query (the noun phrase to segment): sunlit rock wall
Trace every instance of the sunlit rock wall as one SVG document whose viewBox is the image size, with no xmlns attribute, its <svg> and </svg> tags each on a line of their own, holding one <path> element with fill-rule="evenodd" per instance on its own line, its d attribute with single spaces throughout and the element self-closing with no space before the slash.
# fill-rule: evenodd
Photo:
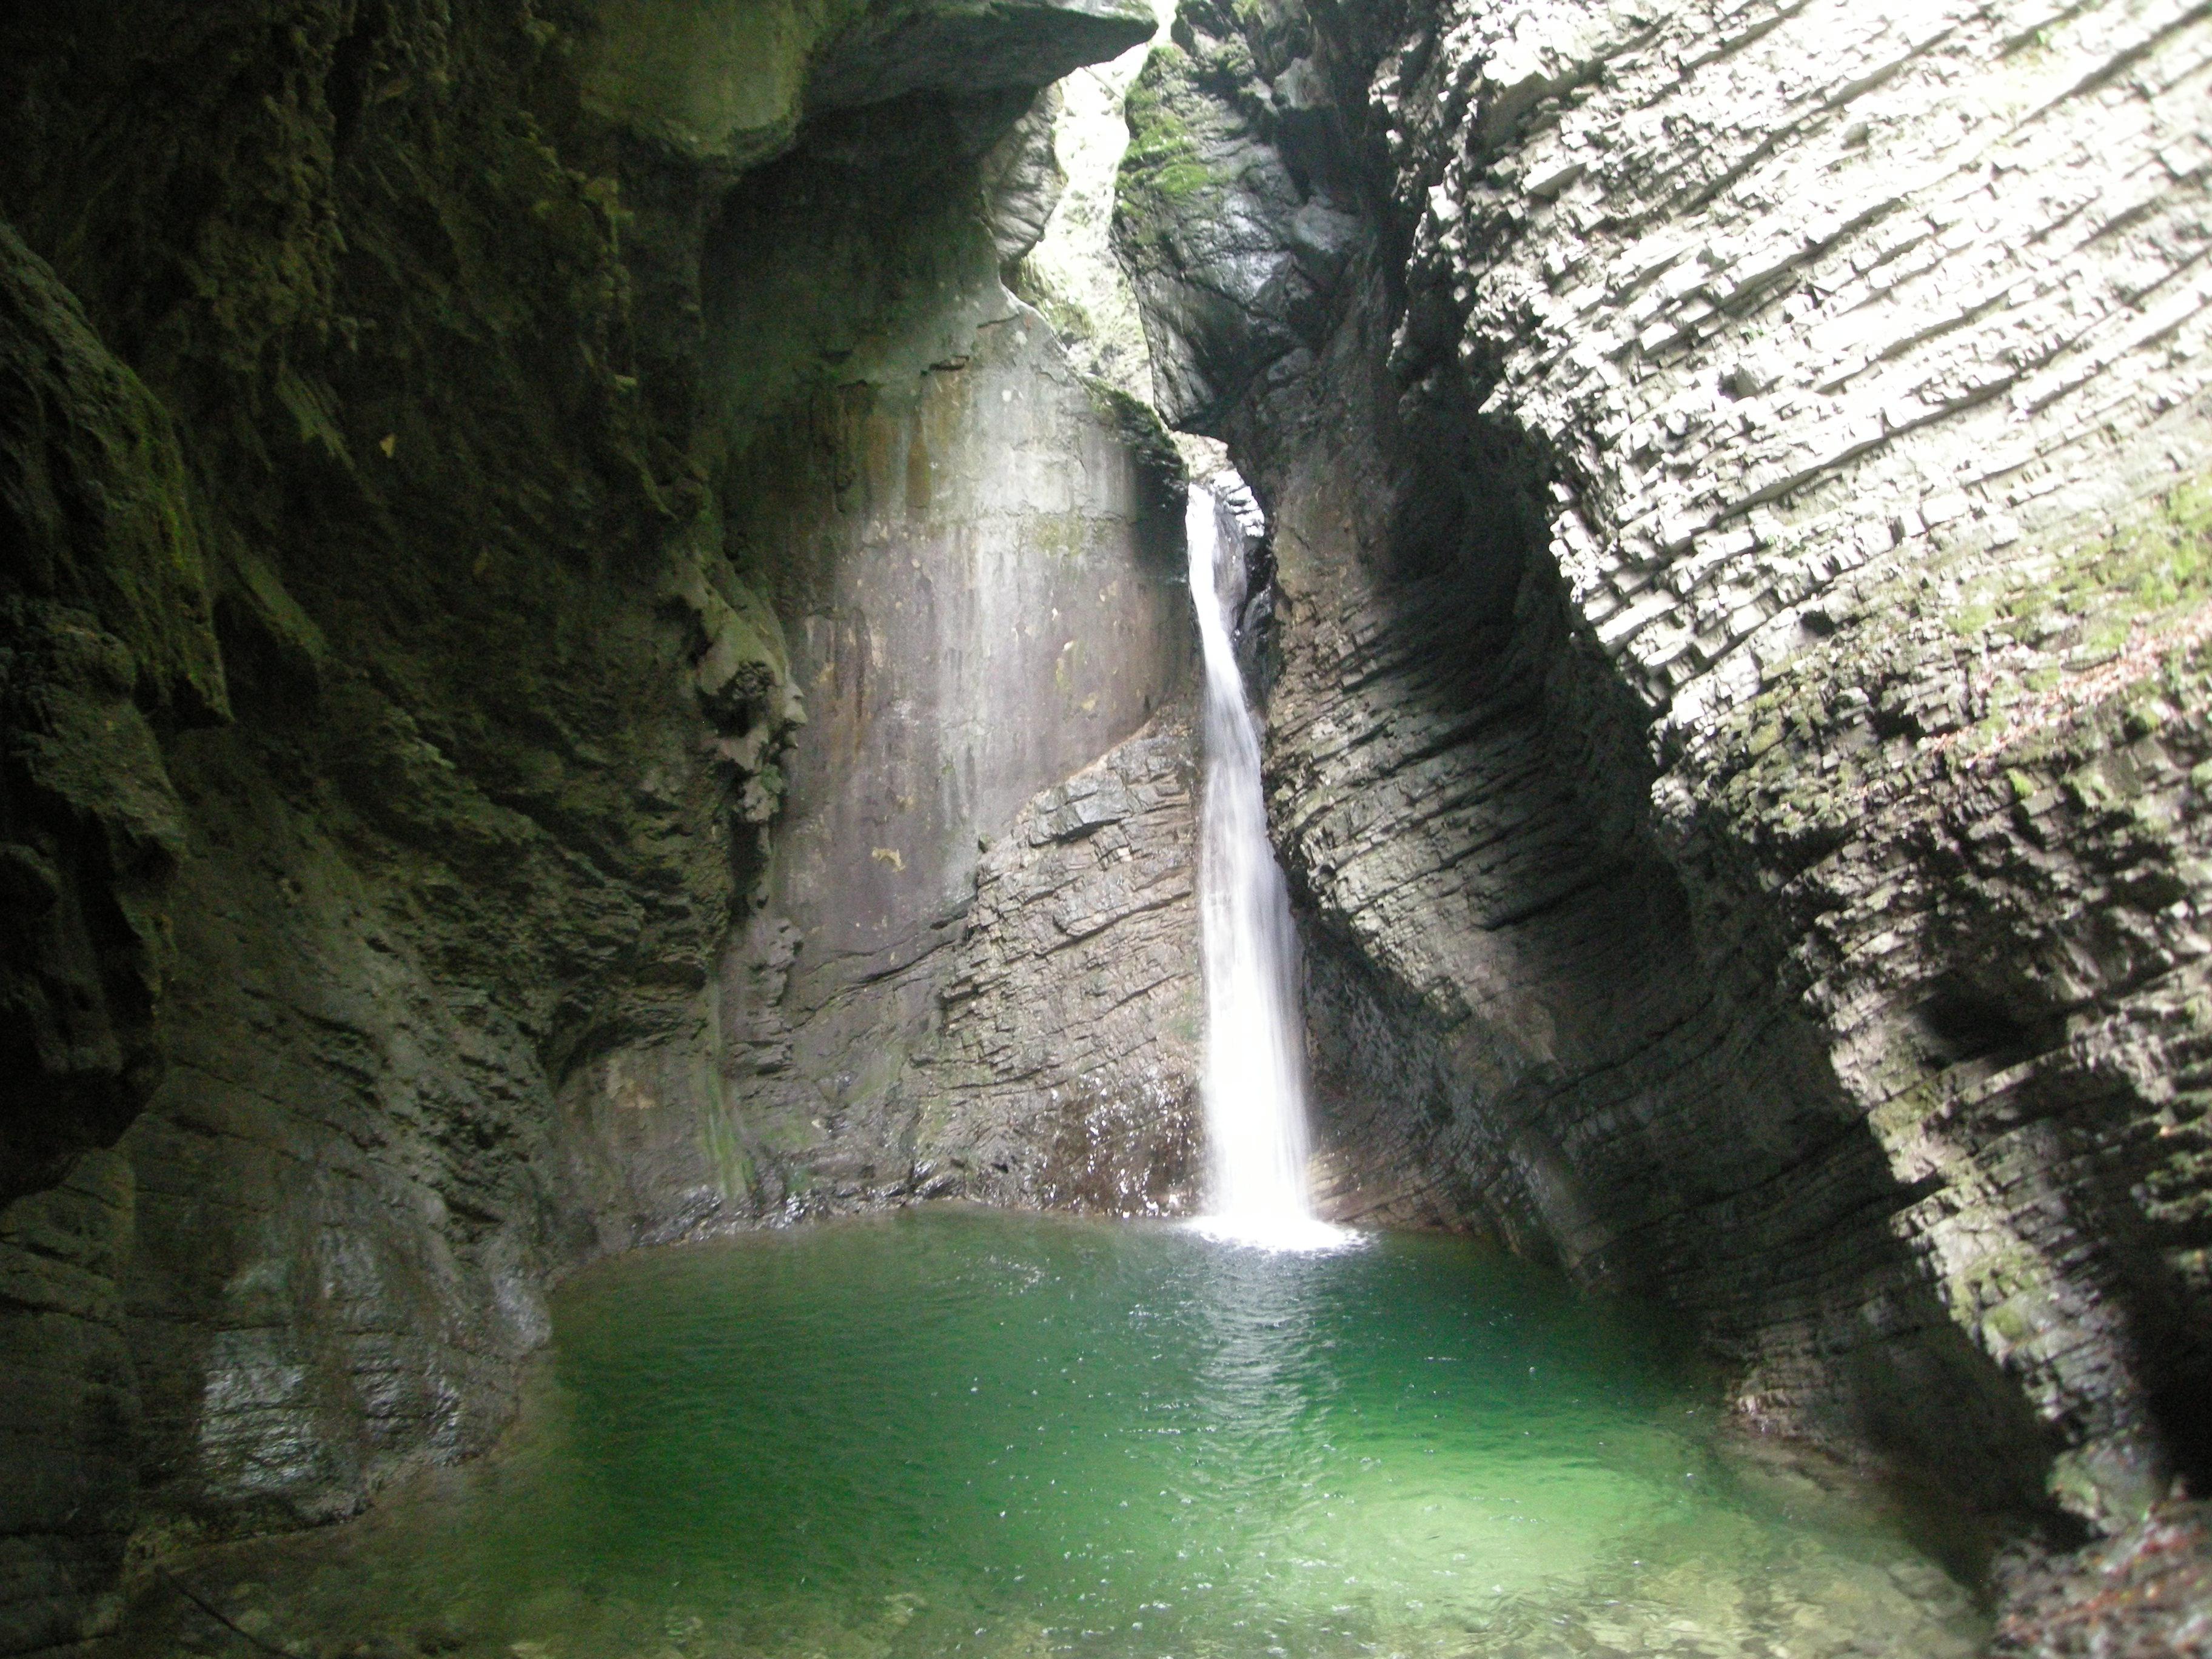
<svg viewBox="0 0 2212 1659">
<path fill-rule="evenodd" d="M 821 119 L 791 154 L 741 181 L 704 234 L 700 386 L 732 453 L 718 480 L 733 567 L 775 610 L 802 718 L 775 758 L 781 802 L 744 921 L 721 963 L 704 1102 L 696 1039 L 684 1036 L 589 1067 L 567 1094 L 602 1237 L 620 1243 L 749 1219 L 789 1218 L 926 1194 L 1147 1208 L 1181 1182 L 1188 1134 L 1187 1054 L 1152 1044 L 1148 1026 L 1188 1021 L 1183 976 L 1114 1000 L 1115 1036 L 1067 1026 L 1048 981 L 1076 966 L 1017 938 L 1025 920 L 978 899 L 995 850 L 1054 786 L 1096 762 L 1143 791 L 1175 775 L 1176 737 L 1121 747 L 1185 692 L 1192 635 L 1181 567 L 1177 465 L 1155 420 L 1125 397 L 1078 374 L 1043 316 L 1010 295 L 1004 280 L 1053 211 L 1052 105 L 988 94 L 924 108 L 902 104 Z M 1173 904 L 1127 886 L 1085 923 L 1094 951 L 1158 953 L 1191 926 L 1187 878 Z M 1085 888 L 1085 870 L 1132 841 L 1062 836 L 1023 880 Z M 1182 871 L 1188 857 L 1171 808 L 1145 817 L 1138 839 Z M 1004 1028 L 1000 1051 L 987 1056 L 948 1027 L 955 1006 Z M 988 990 L 953 987 L 977 955 L 1003 957 Z"/>
<path fill-rule="evenodd" d="M 758 437 L 729 476 L 732 539 L 745 577 L 775 597 L 806 716 L 780 757 L 786 792 L 754 913 L 725 961 L 718 1014 L 728 1140 L 719 1166 L 702 1171 L 738 1213 L 792 1217 L 920 1194 L 1097 1206 L 1152 1207 L 1184 1181 L 1190 1103 L 1189 1047 L 1154 1039 L 1191 1021 L 1188 732 L 1174 721 L 1146 742 L 1122 742 L 1186 695 L 1192 636 L 1170 480 L 1141 468 L 1120 426 L 1127 410 L 1077 378 L 1040 315 L 1007 296 L 986 257 L 971 292 L 950 283 L 926 368 L 902 362 L 817 391 L 781 432 Z M 626 1194 L 680 1181 L 691 1144 L 681 1079 L 654 1087 L 677 1139 L 659 1148 L 633 1069 L 608 1071 L 587 1110 L 617 1139 L 606 1156 Z M 703 1189 L 694 1204 L 662 1205 L 658 1229 L 690 1224 L 717 1201 Z M 1083 1003 L 1104 993 L 1114 1030 L 1093 1029 Z M 1152 984 L 1127 978 L 1129 956 L 1154 960 Z M 1099 782 L 1060 784 L 1097 761 Z M 1030 939 L 1034 917 L 1050 914 L 1049 939 Z"/>
<path fill-rule="evenodd" d="M 1170 415 L 1225 435 L 1271 509 L 1280 567 L 1283 671 L 1270 711 L 1271 810 L 1311 923 L 1316 1061 L 1334 1109 L 1332 1175 L 1343 1207 L 1485 1224 L 1596 1282 L 1660 1291 L 1701 1316 L 1747 1421 L 1880 1450 L 1985 1504 L 2057 1503 L 2100 1524 L 2138 1510 L 2172 1470 L 2205 1471 L 2201 1399 L 2212 1385 L 2203 975 L 2207 588 L 2207 23 L 2183 6 L 1904 8 L 1835 5 L 1194 7 L 1139 82 L 1116 237 L 1137 283 Z"/>
<path fill-rule="evenodd" d="M 961 940 L 988 854 L 1030 798 L 1106 753 L 1183 690 L 1192 638 L 1173 505 L 1145 480 L 1096 395 L 1076 380 L 1036 313 L 1009 307 L 978 326 L 971 356 L 925 371 L 902 406 L 896 391 L 852 388 L 825 406 L 823 425 L 752 458 L 785 482 L 737 492 L 764 507 L 746 528 L 747 544 L 778 563 L 809 723 L 794 746 L 766 907 L 796 931 L 796 954 L 777 1012 L 792 1028 L 777 1099 L 782 1116 L 764 1133 L 836 1149 L 820 1173 L 835 1182 L 951 1182 L 952 1167 L 997 1163 L 928 1119 L 950 1108 L 941 1079 L 904 1071 L 904 1053 L 942 1021 L 939 993 Z M 1086 1039 L 1053 1021 L 1030 1033 L 1032 1042 L 1073 1047 Z M 1024 1138 L 1018 1110 L 991 1139 Z M 767 1011 L 745 1012 L 755 1040 Z"/>
</svg>

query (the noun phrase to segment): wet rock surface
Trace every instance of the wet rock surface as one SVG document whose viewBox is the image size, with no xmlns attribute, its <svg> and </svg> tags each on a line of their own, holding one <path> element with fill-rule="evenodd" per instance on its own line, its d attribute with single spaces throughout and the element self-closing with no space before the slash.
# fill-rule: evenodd
<svg viewBox="0 0 2212 1659">
<path fill-rule="evenodd" d="M 2212 1531 L 2202 1504 L 2178 1503 L 2162 1506 L 2106 1542 L 2061 1562 L 2019 1565 L 2006 1583 L 2009 1607 L 1990 1646 L 1992 1655 L 2057 1659 L 2061 1656 L 2111 1656 L 2112 1659 L 2151 1659 L 2152 1656 L 2199 1654 L 2212 1650 Z"/>
<path fill-rule="evenodd" d="M 756 913 L 725 963 L 720 1018 L 742 1181 L 726 1189 L 738 1215 L 817 1214 L 922 1193 L 1098 1205 L 1125 1187 L 1140 1208 L 1180 1182 L 1180 1155 L 1147 1172 L 1150 1153 L 1188 1140 L 1182 1061 L 1172 1045 L 1150 1049 L 1145 1024 L 1156 988 L 1183 1012 L 1194 983 L 1148 927 L 1188 928 L 1187 734 L 1174 722 L 1152 741 L 1123 742 L 1183 696 L 1193 642 L 1171 497 L 1123 439 L 1115 405 L 1072 371 L 1041 316 L 1005 293 L 986 240 L 974 282 L 931 316 L 978 317 L 947 356 L 916 371 L 893 357 L 878 376 L 823 393 L 792 432 L 762 439 L 733 479 L 742 566 L 790 619 L 793 676 L 807 697 L 807 724 L 783 763 L 787 786 Z M 1127 994 L 1095 998 L 1084 974 L 1137 951 L 1168 986 L 1112 979 Z M 1048 921 L 1075 951 L 1061 957 L 1030 935 Z M 1018 872 L 1006 860 L 1040 836 Z"/>
<path fill-rule="evenodd" d="M 724 1000 L 793 961 L 787 931 L 759 914 L 787 781 L 819 787 L 803 745 L 842 731 L 832 690 L 806 726 L 817 655 L 796 583 L 835 573 L 745 540 L 769 499 L 763 432 L 805 463 L 823 411 L 884 397 L 853 434 L 954 441 L 937 461 L 827 450 L 902 514 L 938 481 L 941 552 L 957 561 L 986 512 L 951 522 L 961 444 L 1027 443 L 1067 482 L 1064 535 L 1037 567 L 1084 592 L 1097 682 L 1055 685 L 1053 642 L 1015 663 L 1061 720 L 962 809 L 1008 828 L 1024 802 L 1143 726 L 1181 663 L 1164 599 L 1122 615 L 1095 595 L 1139 576 L 1139 491 L 1119 412 L 1092 399 L 998 284 L 1049 204 L 1048 112 L 1024 122 L 1042 82 L 1143 38 L 1150 13 L 1115 7 L 720 9 L 560 3 L 483 14 L 331 1 L 270 19 L 251 7 L 104 4 L 0 22 L 0 908 L 1 1376 L 9 1399 L 0 1524 L 0 1651 L 41 1648 L 100 1627 L 126 1545 L 151 1558 L 196 1539 L 349 1515 L 401 1470 L 481 1450 L 509 1418 L 551 1275 L 603 1249 L 782 1213 L 759 1171 L 801 1168 L 730 1091 L 757 1051 L 724 1038 Z M 1049 409 L 1026 439 L 956 412 L 984 374 Z M 677 22 L 765 30 L 774 51 L 690 60 L 661 52 Z M 930 921 L 957 920 L 975 890 L 974 853 L 929 870 Z M 846 189 L 848 242 L 816 242 L 815 188 Z M 1127 675 L 1107 683 L 1103 631 L 1142 617 Z M 904 240 L 877 266 L 843 262 L 884 224 Z M 1006 516 L 1001 559 L 1036 528 Z"/>
<path fill-rule="evenodd" d="M 1188 1213 L 1200 1198 L 1201 1104 L 1197 1096 L 1205 1012 L 1196 967 L 1194 741 L 1187 709 L 1176 707 L 1080 774 L 1034 799 L 981 866 L 976 900 L 945 998 L 945 1031 L 934 1074 L 943 1115 L 927 1126 L 931 1162 L 921 1188 L 1108 1213 Z M 1054 1123 L 1048 1142 L 1036 1132 L 1040 1121 Z"/>
<path fill-rule="evenodd" d="M 1117 228 L 1176 413 L 1224 437 L 1270 511 L 1282 590 L 1270 727 L 1271 815 L 1311 922 L 1310 995 L 1340 1210 L 1486 1227 L 1596 1282 L 1656 1290 L 1699 1316 L 1747 1420 L 1927 1469 L 1972 1504 L 2124 1527 L 2178 1471 L 2202 1474 L 2207 1330 L 2199 979 L 2206 460 L 2203 19 L 2158 6 L 1894 15 L 1878 7 L 1307 9 L 1188 7 L 1137 103 Z"/>
</svg>

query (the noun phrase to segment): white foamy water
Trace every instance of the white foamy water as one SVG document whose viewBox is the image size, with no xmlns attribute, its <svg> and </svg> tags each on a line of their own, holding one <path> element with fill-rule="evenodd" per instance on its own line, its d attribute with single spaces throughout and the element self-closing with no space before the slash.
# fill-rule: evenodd
<svg viewBox="0 0 2212 1659">
<path fill-rule="evenodd" d="M 1274 1248 L 1320 1249 L 1346 1243 L 1344 1232 L 1316 1220 L 1310 1191 L 1303 1036 L 1298 1008 L 1297 945 L 1285 884 L 1267 836 L 1257 728 L 1245 700 L 1229 627 L 1245 595 L 1242 556 L 1224 557 L 1218 500 L 1209 489 L 1194 484 L 1186 514 L 1190 581 L 1201 640 L 1206 683 L 1201 729 L 1204 763 L 1198 874 L 1206 1032 L 1203 1080 L 1210 1181 L 1204 1231 Z"/>
</svg>

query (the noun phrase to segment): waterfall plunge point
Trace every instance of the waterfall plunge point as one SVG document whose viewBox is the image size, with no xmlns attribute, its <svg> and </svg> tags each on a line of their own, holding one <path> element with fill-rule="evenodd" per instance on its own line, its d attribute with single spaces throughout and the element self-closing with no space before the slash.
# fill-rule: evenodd
<svg viewBox="0 0 2212 1659">
<path fill-rule="evenodd" d="M 1202 1089 L 1208 1151 L 1208 1202 L 1198 1225 L 1212 1237 L 1274 1249 L 1340 1249 L 1356 1237 L 1316 1218 L 1310 1191 L 1304 1045 L 1297 988 L 1297 948 L 1286 886 L 1267 835 L 1257 726 L 1246 702 L 1231 633 L 1231 620 L 1245 596 L 1242 560 L 1237 559 L 1226 593 L 1220 590 L 1222 506 L 1210 489 L 1193 484 L 1185 516 L 1190 583 L 1201 641 L 1205 680 L 1201 732 L 1203 763 L 1198 861 L 1202 977 L 1206 1012 Z"/>
</svg>

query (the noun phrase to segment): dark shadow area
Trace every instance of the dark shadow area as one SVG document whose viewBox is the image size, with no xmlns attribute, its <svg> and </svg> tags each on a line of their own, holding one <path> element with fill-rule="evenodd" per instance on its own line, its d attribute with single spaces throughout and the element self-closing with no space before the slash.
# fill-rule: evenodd
<svg viewBox="0 0 2212 1659">
<path fill-rule="evenodd" d="M 1999 999 L 1981 990 L 1960 972 L 1941 975 L 1928 995 L 1911 1010 L 1910 1019 L 1929 1064 L 1940 1069 L 1974 1061 L 1996 1070 L 2027 1060 L 2048 1044 Z"/>
</svg>

